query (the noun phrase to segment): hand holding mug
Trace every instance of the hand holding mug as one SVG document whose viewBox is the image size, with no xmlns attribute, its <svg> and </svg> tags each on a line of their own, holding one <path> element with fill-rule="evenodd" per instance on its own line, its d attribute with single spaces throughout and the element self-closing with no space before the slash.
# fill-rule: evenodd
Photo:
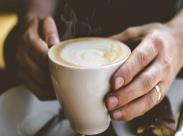
<svg viewBox="0 0 183 136">
<path fill-rule="evenodd" d="M 42 100 L 54 99 L 55 97 L 48 69 L 48 60 L 47 56 L 48 50 L 52 45 L 57 43 L 58 41 L 59 43 L 59 38 L 55 22 L 54 21 L 51 17 L 48 17 L 43 20 L 43 24 L 42 29 L 43 37 L 42 39 L 39 33 L 40 27 L 40 21 L 38 18 L 34 18 L 29 21 L 28 22 L 28 26 L 23 34 L 22 42 L 21 43 L 19 47 L 18 45 L 18 50 L 16 56 L 19 69 L 19 76 L 21 80 L 38 98 Z"/>
<path fill-rule="evenodd" d="M 124 42 L 127 41 L 136 41 L 140 40 L 140 44 L 136 48 L 128 59 L 123 65 L 123 66 L 116 71 L 112 78 L 112 85 L 113 91 L 108 96 L 106 102 L 107 107 L 113 120 L 120 120 L 127 121 L 142 115 L 148 111 L 160 102 L 166 94 L 168 89 L 182 66 L 181 60 L 182 56 L 181 44 L 180 39 L 177 38 L 174 29 L 167 24 L 162 24 L 154 23 L 142 26 L 136 27 L 131 27 L 123 32 L 111 37 Z"/>
</svg>

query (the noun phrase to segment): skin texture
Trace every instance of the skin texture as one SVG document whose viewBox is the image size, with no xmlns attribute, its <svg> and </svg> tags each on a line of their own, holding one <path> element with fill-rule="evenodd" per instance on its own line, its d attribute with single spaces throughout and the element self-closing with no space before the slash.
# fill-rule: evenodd
<svg viewBox="0 0 183 136">
<path fill-rule="evenodd" d="M 159 103 L 158 98 L 158 94 L 154 87 L 157 85 L 160 87 L 161 95 L 161 100 L 162 100 L 175 77 L 182 67 L 182 59 L 181 61 L 183 47 L 182 46 L 182 40 L 181 36 L 183 36 L 179 30 L 175 28 L 172 22 L 168 24 L 153 23 L 141 26 L 133 27 L 129 28 L 121 33 L 111 37 L 111 38 L 119 40 L 123 42 L 128 41 L 140 41 L 140 43 L 134 50 L 129 58 L 122 67 L 113 74 L 111 86 L 114 91 L 109 94 L 106 100 L 106 105 L 111 115 L 112 119 L 117 120 L 128 121 L 134 118 L 142 115 Z M 178 24 L 182 20 L 175 20 L 174 24 Z M 179 36 L 176 35 L 179 33 Z"/>
<path fill-rule="evenodd" d="M 18 49 L 16 56 L 17 61 L 19 68 L 19 76 L 21 80 L 39 99 L 43 100 L 47 100 L 54 99 L 55 97 L 51 81 L 49 74 L 48 65 L 48 56 L 47 58 L 48 49 L 53 45 L 59 42 L 59 39 L 57 30 L 56 25 L 54 21 L 51 17 L 46 17 L 43 21 L 42 32 L 43 34 L 43 38 L 41 38 L 38 32 L 39 28 L 39 19 L 35 18 L 30 21 L 30 23 L 23 34 L 22 41 Z"/>
<path fill-rule="evenodd" d="M 55 99 L 55 96 L 52 85 L 47 64 L 48 64 L 47 54 L 48 50 L 51 46 L 59 41 L 58 33 L 57 30 L 56 25 L 52 17 L 54 16 L 56 11 L 57 5 L 58 0 L 20 0 L 18 4 L 19 6 L 17 14 L 18 14 L 18 22 L 16 26 L 10 33 L 5 43 L 4 50 L 6 67 L 4 71 L 0 69 L 0 81 L 2 84 L 0 87 L 0 95 L 5 92 L 9 89 L 17 85 L 22 83 L 28 87 L 40 100 L 50 100 Z"/>
<path fill-rule="evenodd" d="M 52 100 L 56 98 L 54 92 L 51 80 L 49 75 L 48 64 L 48 59 L 47 54 L 49 48 L 60 41 L 59 38 L 57 28 L 54 19 L 52 18 L 55 14 L 57 6 L 57 0 L 28 0 L 26 1 L 20 1 L 20 5 L 18 15 L 19 20 L 18 25 L 20 28 L 21 38 L 18 43 L 16 55 L 16 65 L 18 66 L 17 75 L 18 80 L 31 90 L 33 94 L 37 96 L 41 100 Z"/>
<path fill-rule="evenodd" d="M 183 49 L 182 42 L 183 44 L 183 31 L 179 28 L 183 28 L 183 10 L 178 15 L 166 24 L 158 23 L 147 24 L 142 26 L 131 27 L 120 33 L 110 38 L 119 40 L 123 42 L 130 41 L 136 41 L 140 42 L 124 65 L 115 72 L 111 80 L 111 84 L 113 91 L 110 92 L 106 98 L 106 106 L 109 111 L 111 118 L 115 120 L 128 121 L 134 118 L 142 115 L 159 103 L 158 99 L 158 95 L 155 89 L 154 90 L 155 85 L 159 85 L 162 96 L 161 99 L 165 96 L 170 85 L 183 65 L 181 58 L 183 57 L 182 53 Z M 52 17 L 44 17 L 47 16 L 51 16 L 53 13 L 43 14 L 45 10 L 39 10 L 38 15 L 33 8 L 33 12 L 30 11 L 25 18 L 26 26 L 22 35 L 22 39 L 17 51 L 16 56 L 17 65 L 18 65 L 19 78 L 40 100 L 47 100 L 54 99 L 55 97 L 49 74 L 47 53 L 49 48 L 56 43 L 60 41 L 55 23 Z M 40 29 L 42 34 L 40 36 Z"/>
</svg>

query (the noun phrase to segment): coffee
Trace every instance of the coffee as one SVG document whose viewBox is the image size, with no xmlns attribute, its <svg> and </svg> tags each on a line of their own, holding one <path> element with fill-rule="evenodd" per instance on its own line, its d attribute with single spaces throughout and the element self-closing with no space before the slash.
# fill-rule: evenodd
<svg viewBox="0 0 183 136">
<path fill-rule="evenodd" d="M 125 45 L 121 42 L 105 38 L 79 38 L 65 41 L 53 46 L 48 52 L 50 72 L 54 87 L 57 97 L 64 109 L 64 111 L 70 122 L 73 129 L 79 133 L 87 135 L 92 135 L 100 133 L 106 130 L 110 123 L 110 117 L 104 103 L 104 98 L 106 94 L 110 91 L 110 80 L 112 75 L 123 63 L 127 59 L 130 54 L 130 49 Z"/>
<path fill-rule="evenodd" d="M 58 46 L 55 50 L 55 52 L 53 55 L 55 60 L 60 64 L 61 64 L 78 67 L 98 67 L 112 64 L 118 62 L 126 57 L 128 52 L 124 45 L 121 42 L 103 38 L 81 38 L 83 39 L 72 40 L 62 44 L 62 46 Z"/>
</svg>

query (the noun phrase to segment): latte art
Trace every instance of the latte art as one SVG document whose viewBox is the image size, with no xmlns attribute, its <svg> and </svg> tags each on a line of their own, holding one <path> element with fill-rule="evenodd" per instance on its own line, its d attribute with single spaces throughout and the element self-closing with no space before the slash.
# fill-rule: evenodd
<svg viewBox="0 0 183 136">
<path fill-rule="evenodd" d="M 57 49 L 55 49 L 54 57 L 57 62 L 61 64 L 70 65 L 68 66 L 85 67 L 98 67 L 112 64 L 118 62 L 126 57 L 128 54 L 129 53 L 128 48 L 127 49 L 125 45 L 118 41 L 101 38 L 83 38 L 81 39 L 73 40 L 74 42 L 71 40 L 62 44 L 63 45 L 57 46 Z"/>
</svg>

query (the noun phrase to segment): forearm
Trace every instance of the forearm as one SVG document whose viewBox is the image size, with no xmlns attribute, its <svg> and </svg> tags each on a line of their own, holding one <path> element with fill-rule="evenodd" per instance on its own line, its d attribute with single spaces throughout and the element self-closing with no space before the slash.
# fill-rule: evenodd
<svg viewBox="0 0 183 136">
<path fill-rule="evenodd" d="M 172 32 L 175 38 L 175 39 L 177 42 L 179 49 L 178 49 L 181 53 L 179 54 L 181 54 L 180 58 L 181 68 L 183 67 L 183 58 L 182 60 L 183 56 L 183 52 L 182 54 L 183 50 L 183 28 L 182 30 L 183 26 L 183 8 L 174 18 L 167 23 L 168 26 Z"/>
</svg>

